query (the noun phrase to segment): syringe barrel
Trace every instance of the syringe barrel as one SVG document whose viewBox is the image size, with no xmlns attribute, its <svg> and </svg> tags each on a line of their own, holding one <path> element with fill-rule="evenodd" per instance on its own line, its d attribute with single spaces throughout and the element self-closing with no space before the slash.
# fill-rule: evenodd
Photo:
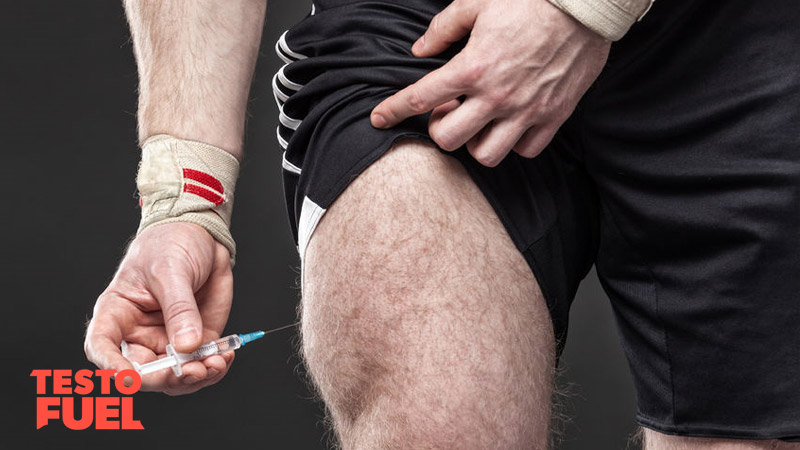
<svg viewBox="0 0 800 450">
<path fill-rule="evenodd" d="M 241 338 L 235 334 L 233 335 L 227 336 L 202 345 L 191 354 L 194 360 L 205 358 L 209 356 L 216 355 L 233 351 L 241 347 Z"/>
</svg>

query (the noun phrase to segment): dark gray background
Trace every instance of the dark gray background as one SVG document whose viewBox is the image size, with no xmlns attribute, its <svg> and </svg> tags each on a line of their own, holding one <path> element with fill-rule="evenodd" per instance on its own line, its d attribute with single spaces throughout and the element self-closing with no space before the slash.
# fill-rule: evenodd
<svg viewBox="0 0 800 450">
<path fill-rule="evenodd" d="M 304 385 L 292 331 L 275 334 L 241 351 L 230 374 L 220 384 L 190 396 L 172 397 L 142 392 L 135 397 L 134 415 L 144 423 L 145 431 L 71 431 L 58 424 L 35 430 L 35 383 L 30 370 L 91 368 L 82 353 L 83 332 L 95 299 L 109 281 L 127 241 L 137 227 L 138 215 L 134 179 L 138 158 L 135 123 L 137 77 L 122 7 L 117 1 L 52 1 L 3 1 L 0 20 L 0 142 L 4 161 L 0 165 L 3 194 L 2 233 L 3 371 L 0 448 L 153 448 L 234 446 L 305 449 L 323 448 L 326 439 L 320 408 Z M 275 0 L 271 1 L 253 92 L 233 229 L 239 245 L 234 305 L 227 332 L 242 332 L 285 325 L 295 321 L 297 259 L 284 210 L 280 180 L 280 151 L 275 139 L 276 111 L 269 84 L 280 63 L 271 48 L 282 31 L 303 17 L 311 6 L 304 1 Z M 634 428 L 635 401 L 627 366 L 619 349 L 608 303 L 593 273 L 583 284 L 572 313 L 571 332 L 564 356 L 562 384 L 572 392 L 561 409 L 571 417 L 560 450 L 623 449 Z"/>
</svg>

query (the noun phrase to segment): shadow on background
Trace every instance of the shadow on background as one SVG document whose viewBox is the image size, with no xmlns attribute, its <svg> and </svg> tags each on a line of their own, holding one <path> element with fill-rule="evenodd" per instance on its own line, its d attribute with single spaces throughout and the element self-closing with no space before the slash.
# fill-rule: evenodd
<svg viewBox="0 0 800 450">
<path fill-rule="evenodd" d="M 58 424 L 35 430 L 35 383 L 30 370 L 94 368 L 84 358 L 82 347 L 84 325 L 99 294 L 107 284 L 139 219 L 134 180 L 138 159 L 135 124 L 137 78 L 122 7 L 117 1 L 4 1 L 0 24 L 0 135 L 3 145 L 2 181 L 5 195 L 1 272 L 4 313 L 3 385 L 5 390 L 1 419 L 0 448 L 161 449 L 236 446 L 303 449 L 322 449 L 326 440 L 320 406 L 311 400 L 295 350 L 297 343 L 296 330 L 277 333 L 239 352 L 231 373 L 220 384 L 190 396 L 172 397 L 142 392 L 135 397 L 134 416 L 142 421 L 145 431 L 71 431 Z M 282 326 L 295 321 L 297 259 L 282 201 L 280 177 L 281 152 L 275 140 L 277 113 L 269 86 L 280 62 L 271 49 L 283 30 L 304 16 L 311 5 L 287 0 L 272 0 L 251 101 L 245 158 L 241 171 L 232 230 L 239 244 L 234 306 L 226 332 L 241 332 Z M 567 412 L 572 416 L 560 450 L 623 449 L 633 428 L 634 401 L 626 364 L 617 345 L 608 304 L 593 274 L 583 285 L 572 314 L 571 334 L 563 360 L 565 384 L 573 384 Z"/>
</svg>

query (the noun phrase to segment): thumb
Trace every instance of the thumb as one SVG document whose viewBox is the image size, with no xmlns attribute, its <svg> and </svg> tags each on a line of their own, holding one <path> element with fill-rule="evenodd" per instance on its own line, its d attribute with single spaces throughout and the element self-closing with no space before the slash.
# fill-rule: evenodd
<svg viewBox="0 0 800 450">
<path fill-rule="evenodd" d="M 452 44 L 465 37 L 473 27 L 478 13 L 474 6 L 475 2 L 469 2 L 462 0 L 456 0 L 434 17 L 426 31 L 412 46 L 412 51 L 415 56 L 422 57 L 433 56 L 442 52 Z"/>
<path fill-rule="evenodd" d="M 155 297 L 161 306 L 167 334 L 169 341 L 178 352 L 192 352 L 201 344 L 203 325 L 192 287 L 192 277 L 189 270 L 182 270 L 177 267 L 171 267 L 158 273 L 150 283 L 151 292 Z"/>
</svg>

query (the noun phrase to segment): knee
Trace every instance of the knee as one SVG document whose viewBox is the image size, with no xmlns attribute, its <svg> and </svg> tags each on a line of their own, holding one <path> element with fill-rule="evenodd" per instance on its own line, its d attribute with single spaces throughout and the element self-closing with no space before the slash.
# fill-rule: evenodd
<svg viewBox="0 0 800 450">
<path fill-rule="evenodd" d="M 462 450 L 487 450 L 491 449 L 518 450 L 544 449 L 548 438 L 546 426 L 538 426 L 549 421 L 546 409 L 535 403 L 535 396 L 511 398 L 508 394 L 465 378 L 451 377 L 430 377 L 426 374 L 408 373 L 404 370 L 386 363 L 366 349 L 364 351 L 336 352 L 328 358 L 315 351 L 306 354 L 308 365 L 328 412 L 332 427 L 342 448 L 349 450 L 415 449 Z"/>
<path fill-rule="evenodd" d="M 379 356 L 379 343 L 370 341 L 354 342 L 356 332 L 351 328 L 336 330 L 334 324 L 304 321 L 303 330 L 303 358 L 313 383 L 336 425 L 337 430 L 352 427 L 374 407 L 381 390 L 386 387 L 388 370 Z M 327 328 L 320 331 L 319 327 Z"/>
<path fill-rule="evenodd" d="M 303 351 L 306 364 L 319 394 L 326 406 L 335 432 L 344 449 L 500 449 L 545 449 L 549 416 L 550 368 L 533 367 L 538 363 L 545 367 L 553 362 L 529 352 L 526 356 L 532 361 L 529 367 L 513 367 L 505 361 L 483 354 L 482 343 L 449 346 L 451 342 L 460 343 L 458 325 L 445 323 L 445 330 L 438 331 L 439 340 L 416 319 L 409 319 L 387 307 L 385 298 L 371 298 L 369 307 L 352 306 L 352 298 L 346 299 L 330 294 L 325 300 L 305 298 L 307 302 L 337 303 L 340 312 L 327 315 L 306 307 L 303 325 Z"/>
</svg>

